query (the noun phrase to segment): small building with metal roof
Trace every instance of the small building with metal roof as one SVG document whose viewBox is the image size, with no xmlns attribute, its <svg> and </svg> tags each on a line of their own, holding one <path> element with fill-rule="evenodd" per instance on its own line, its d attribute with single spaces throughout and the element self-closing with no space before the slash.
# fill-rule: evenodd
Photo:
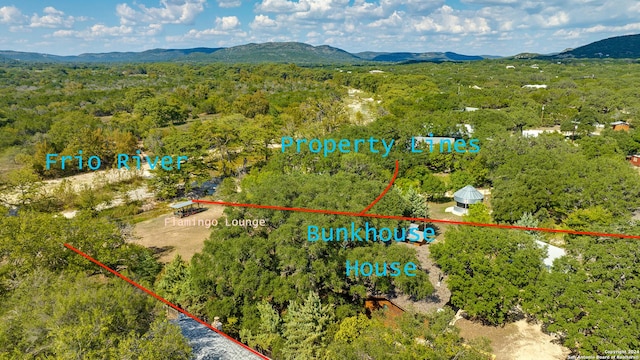
<svg viewBox="0 0 640 360">
<path fill-rule="evenodd" d="M 628 123 L 624 121 L 617 121 L 615 122 L 611 122 L 610 124 L 612 128 L 612 130 L 617 131 L 629 131 L 630 129 L 629 123 Z"/>
<path fill-rule="evenodd" d="M 468 210 L 470 205 L 482 202 L 485 196 L 472 186 L 471 185 L 467 185 L 453 194 L 454 200 L 456 204 L 453 209 L 453 213 L 457 215 L 464 215 L 468 214 Z"/>
<path fill-rule="evenodd" d="M 180 202 L 170 205 L 171 208 L 175 210 L 174 213 L 175 216 L 184 217 L 198 213 L 206 210 L 206 208 L 203 208 L 200 203 L 195 203 L 191 200 Z"/>
</svg>

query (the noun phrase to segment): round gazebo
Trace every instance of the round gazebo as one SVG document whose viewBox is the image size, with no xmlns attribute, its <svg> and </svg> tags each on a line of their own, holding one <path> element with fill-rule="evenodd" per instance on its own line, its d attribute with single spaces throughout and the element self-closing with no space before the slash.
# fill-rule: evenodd
<svg viewBox="0 0 640 360">
<path fill-rule="evenodd" d="M 472 186 L 468 185 L 455 192 L 453 197 L 456 204 L 454 207 L 454 213 L 468 214 L 468 209 L 470 205 L 482 202 L 485 196 Z"/>
</svg>

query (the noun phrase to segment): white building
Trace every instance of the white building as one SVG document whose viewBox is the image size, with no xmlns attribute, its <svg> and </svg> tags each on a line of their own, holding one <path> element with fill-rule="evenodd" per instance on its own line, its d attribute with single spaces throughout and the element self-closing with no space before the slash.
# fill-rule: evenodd
<svg viewBox="0 0 640 360">
<path fill-rule="evenodd" d="M 547 85 L 545 84 L 529 84 L 522 86 L 522 88 L 533 89 L 546 89 L 547 87 Z"/>
<path fill-rule="evenodd" d="M 456 205 L 450 208 L 445 209 L 445 212 L 450 212 L 458 216 L 462 216 L 468 214 L 468 210 L 470 205 L 478 203 L 482 203 L 485 196 L 472 186 L 471 185 L 467 185 L 453 194 L 454 201 L 456 202 Z"/>
<path fill-rule="evenodd" d="M 543 262 L 547 269 L 551 268 L 555 259 L 557 259 L 566 255 L 566 251 L 563 249 L 543 242 L 538 240 L 535 240 L 537 245 L 542 248 L 546 248 L 546 257 Z"/>
<path fill-rule="evenodd" d="M 537 137 L 542 134 L 545 133 L 560 133 L 560 131 L 553 129 L 530 129 L 528 130 L 523 130 L 522 132 L 522 136 L 525 137 Z"/>
</svg>

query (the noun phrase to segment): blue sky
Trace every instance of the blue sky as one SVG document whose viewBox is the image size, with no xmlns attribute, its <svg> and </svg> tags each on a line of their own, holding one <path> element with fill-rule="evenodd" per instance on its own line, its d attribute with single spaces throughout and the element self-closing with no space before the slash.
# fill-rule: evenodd
<svg viewBox="0 0 640 360">
<path fill-rule="evenodd" d="M 611 36 L 640 33 L 640 1 L 636 0 L 451 0 L 266 0 L 256 1 L 234 0 L 113 0 L 83 1 L 79 0 L 33 1 L 0 0 L 0 49 L 42 52 L 61 55 L 70 55 L 88 52 L 139 51 L 155 48 L 223 47 L 256 42 L 279 41 L 298 41 L 316 45 L 328 44 L 352 52 L 367 51 L 453 51 L 465 54 L 513 55 L 525 51 L 546 53 L 559 51 Z"/>
</svg>

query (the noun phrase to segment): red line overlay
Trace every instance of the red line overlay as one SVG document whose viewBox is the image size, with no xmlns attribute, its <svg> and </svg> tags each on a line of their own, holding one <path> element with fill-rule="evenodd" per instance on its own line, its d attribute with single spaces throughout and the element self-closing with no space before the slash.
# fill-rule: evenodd
<svg viewBox="0 0 640 360">
<path fill-rule="evenodd" d="M 377 214 L 368 214 L 351 212 L 314 209 L 264 205 L 218 201 L 198 200 L 192 200 L 196 203 L 241 207 L 266 209 L 320 214 L 375 218 L 412 221 L 420 222 L 441 223 L 481 227 L 486 227 L 506 229 L 522 230 L 537 231 L 553 233 L 562 233 L 580 235 L 636 239 L 640 239 L 640 235 L 630 235 L 615 233 L 590 232 L 562 229 L 541 228 L 499 224 L 481 223 L 439 219 L 417 218 Z"/>
<path fill-rule="evenodd" d="M 360 214 L 364 214 L 374 206 L 390 189 L 397 177 L 399 169 L 399 164 L 398 160 L 396 160 L 395 165 L 395 170 L 393 176 L 391 180 L 387 186 L 379 196 L 360 213 Z"/>
<path fill-rule="evenodd" d="M 218 330 L 207 323 L 174 304 L 168 301 L 155 293 L 116 271 L 108 267 L 102 263 L 74 247 L 66 243 L 65 242 L 64 246 L 82 256 L 88 260 L 101 267 L 127 282 L 139 289 L 170 307 L 189 317 L 224 337 L 232 341 L 238 345 L 250 351 L 261 358 L 261 359 L 270 360 L 269 358 L 261 354 L 244 344 L 238 341 L 226 334 Z"/>
</svg>

